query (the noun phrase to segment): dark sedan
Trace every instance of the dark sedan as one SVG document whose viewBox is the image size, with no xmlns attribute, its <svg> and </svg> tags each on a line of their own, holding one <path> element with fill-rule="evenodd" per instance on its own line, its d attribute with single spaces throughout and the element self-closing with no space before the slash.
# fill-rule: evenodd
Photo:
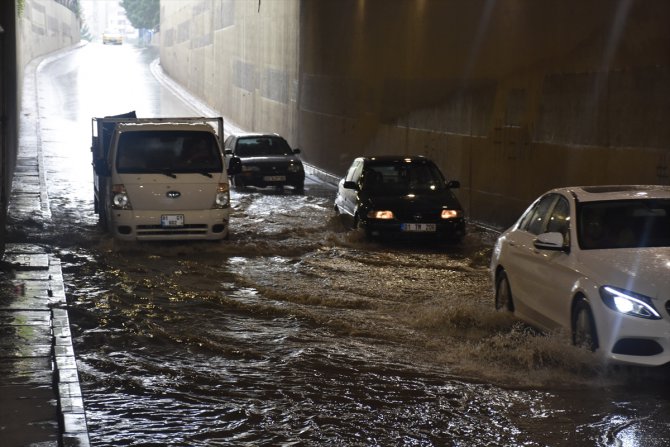
<svg viewBox="0 0 670 447">
<path fill-rule="evenodd" d="M 252 186 L 262 188 L 272 186 L 279 188 L 290 185 L 296 193 L 304 193 L 305 174 L 303 164 L 296 155 L 300 153 L 300 149 L 292 149 L 286 140 L 277 134 L 251 133 L 229 135 L 225 142 L 225 154 L 228 161 L 232 157 L 238 157 L 241 162 L 241 171 L 232 178 L 233 185 L 238 189 L 243 187 Z"/>
<path fill-rule="evenodd" d="M 428 158 L 421 156 L 378 156 L 376 157 L 361 157 L 354 160 L 345 177 L 340 180 L 335 201 L 335 210 L 355 228 L 362 228 L 368 236 L 378 236 L 384 234 L 423 234 L 434 235 L 451 242 L 459 242 L 465 236 L 465 222 L 463 210 L 452 189 L 460 186 L 459 182 L 454 180 L 447 182 L 438 167 Z"/>
</svg>

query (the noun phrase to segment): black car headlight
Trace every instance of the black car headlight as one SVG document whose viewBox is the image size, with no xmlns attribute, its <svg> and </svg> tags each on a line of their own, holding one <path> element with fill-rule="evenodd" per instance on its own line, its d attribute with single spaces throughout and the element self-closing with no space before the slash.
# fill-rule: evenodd
<svg viewBox="0 0 670 447">
<path fill-rule="evenodd" d="M 386 220 L 393 219 L 394 217 L 393 211 L 389 210 L 372 210 L 367 213 L 367 217 L 369 218 L 376 219 L 381 219 Z"/>
<path fill-rule="evenodd" d="M 301 164 L 296 163 L 294 164 L 290 164 L 288 167 L 288 172 L 295 173 L 301 172 L 303 169 Z"/>
<path fill-rule="evenodd" d="M 650 298 L 627 290 L 609 286 L 604 286 L 600 288 L 600 294 L 603 301 L 609 308 L 623 314 L 648 319 L 656 320 L 663 318 L 654 307 Z"/>
<path fill-rule="evenodd" d="M 449 209 L 443 209 L 441 212 L 440 217 L 443 219 L 453 219 L 457 218 L 462 217 L 462 212 L 461 210 Z"/>
<path fill-rule="evenodd" d="M 256 172 L 260 171 L 260 168 L 258 166 L 248 165 L 242 165 L 241 171 L 244 172 Z"/>
</svg>

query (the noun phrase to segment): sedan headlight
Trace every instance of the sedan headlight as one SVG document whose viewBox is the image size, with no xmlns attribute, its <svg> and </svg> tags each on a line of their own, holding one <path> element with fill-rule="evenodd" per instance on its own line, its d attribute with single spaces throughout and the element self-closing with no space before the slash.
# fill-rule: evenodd
<svg viewBox="0 0 670 447">
<path fill-rule="evenodd" d="M 112 187 L 112 208 L 117 209 L 123 209 L 125 210 L 132 209 L 128 195 L 123 184 L 114 184 Z"/>
<path fill-rule="evenodd" d="M 395 218 L 394 217 L 394 215 L 392 211 L 388 210 L 373 210 L 368 212 L 367 217 L 369 218 L 386 220 Z"/>
<path fill-rule="evenodd" d="M 254 166 L 242 165 L 241 171 L 244 172 L 255 172 L 260 171 L 260 168 L 258 166 Z"/>
<path fill-rule="evenodd" d="M 661 315 L 657 312 L 652 303 L 650 298 L 627 290 L 609 286 L 604 286 L 600 288 L 600 294 L 603 301 L 609 308 L 618 312 L 628 315 L 652 320 L 661 319 Z"/>
<path fill-rule="evenodd" d="M 440 217 L 443 219 L 452 219 L 456 218 L 461 217 L 462 213 L 462 210 L 442 209 Z"/>
<path fill-rule="evenodd" d="M 295 173 L 301 172 L 303 170 L 302 165 L 298 163 L 293 163 L 295 164 L 289 164 L 288 167 L 288 172 Z"/>
</svg>

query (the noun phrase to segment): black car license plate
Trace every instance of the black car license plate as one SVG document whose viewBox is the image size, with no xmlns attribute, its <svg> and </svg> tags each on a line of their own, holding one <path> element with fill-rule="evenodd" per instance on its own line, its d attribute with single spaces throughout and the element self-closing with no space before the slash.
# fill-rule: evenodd
<svg viewBox="0 0 670 447">
<path fill-rule="evenodd" d="M 401 230 L 407 232 L 436 232 L 436 224 L 428 223 L 406 223 L 401 225 Z"/>
</svg>

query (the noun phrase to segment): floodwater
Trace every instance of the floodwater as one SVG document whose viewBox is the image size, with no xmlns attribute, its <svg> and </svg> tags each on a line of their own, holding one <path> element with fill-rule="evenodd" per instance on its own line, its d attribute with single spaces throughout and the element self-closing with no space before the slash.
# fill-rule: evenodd
<svg viewBox="0 0 670 447">
<path fill-rule="evenodd" d="M 370 242 L 343 227 L 332 210 L 333 187 L 308 178 L 304 196 L 272 190 L 233 191 L 233 232 L 230 241 L 211 243 L 119 243 L 101 230 L 94 213 L 90 151 L 90 118 L 136 110 L 140 117 L 198 114 L 181 103 L 151 75 L 149 64 L 157 56 L 150 50 L 92 43 L 43 65 L 38 76 L 39 109 L 52 219 L 27 222 L 10 230 L 10 239 L 20 240 L 39 227 L 38 243 L 50 247 L 62 260 L 77 360 L 92 445 L 143 445 L 494 446 L 670 446 L 670 391 L 666 370 L 604 367 L 589 354 L 571 346 L 561 334 L 539 334 L 494 309 L 488 269 L 491 243 L 495 235 L 473 226 L 462 247 L 435 246 L 429 242 Z"/>
</svg>

